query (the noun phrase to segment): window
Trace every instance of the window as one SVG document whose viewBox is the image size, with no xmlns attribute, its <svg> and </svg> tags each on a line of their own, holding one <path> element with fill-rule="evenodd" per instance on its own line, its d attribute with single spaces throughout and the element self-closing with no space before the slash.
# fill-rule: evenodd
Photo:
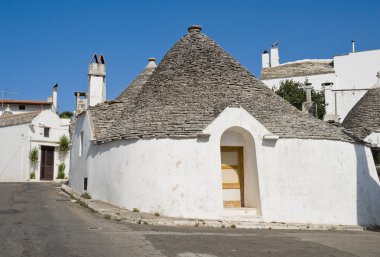
<svg viewBox="0 0 380 257">
<path fill-rule="evenodd" d="M 25 110 L 26 109 L 25 105 L 19 105 L 19 110 Z"/>
<path fill-rule="evenodd" d="M 372 153 L 376 168 L 379 178 L 380 178 L 380 148 L 378 147 L 372 147 L 371 149 Z"/>
<path fill-rule="evenodd" d="M 44 137 L 47 137 L 48 139 L 50 132 L 50 128 L 46 127 L 44 127 Z"/>
<path fill-rule="evenodd" d="M 80 134 L 79 149 L 79 156 L 82 156 L 83 152 L 83 130 Z"/>
<path fill-rule="evenodd" d="M 87 191 L 88 179 L 86 176 L 84 179 L 84 190 Z"/>
</svg>

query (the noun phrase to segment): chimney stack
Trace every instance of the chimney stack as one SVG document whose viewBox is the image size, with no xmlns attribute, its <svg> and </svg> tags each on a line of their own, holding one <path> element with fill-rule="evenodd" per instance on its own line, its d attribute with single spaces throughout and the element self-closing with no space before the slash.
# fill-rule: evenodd
<svg viewBox="0 0 380 257">
<path fill-rule="evenodd" d="M 102 103 L 106 100 L 106 73 L 105 60 L 103 54 L 100 55 L 100 57 L 95 53 L 93 58 L 89 65 L 89 69 L 88 74 L 89 78 L 88 83 L 88 90 L 87 95 L 88 107 L 93 106 L 97 104 Z"/>
<path fill-rule="evenodd" d="M 266 68 L 270 67 L 270 60 L 269 53 L 266 49 L 262 54 L 262 68 Z"/>
<path fill-rule="evenodd" d="M 58 109 L 57 94 L 58 84 L 56 83 L 53 87 L 52 103 L 52 110 L 53 112 L 58 113 Z"/>
<path fill-rule="evenodd" d="M 84 92 L 74 92 L 74 94 L 76 98 L 76 109 L 75 114 L 77 115 L 81 113 L 82 112 L 87 109 L 87 104 L 86 93 Z"/>
<path fill-rule="evenodd" d="M 302 105 L 302 111 L 306 113 L 308 113 L 315 117 L 317 117 L 317 105 L 312 101 L 311 94 L 312 88 L 312 84 L 307 81 L 309 80 L 306 79 L 304 88 L 306 92 L 306 100 Z"/>
<path fill-rule="evenodd" d="M 306 80 L 305 83 L 306 98 L 306 102 L 309 103 L 313 102 L 312 101 L 311 98 L 311 94 L 312 86 L 311 88 L 312 83 L 308 82 L 308 80 Z"/>
<path fill-rule="evenodd" d="M 156 68 L 157 66 L 155 62 L 156 60 L 156 58 L 152 57 L 150 58 L 148 58 L 148 66 L 147 64 L 146 68 Z"/>
<path fill-rule="evenodd" d="M 351 41 L 352 45 L 352 52 L 355 53 L 356 52 L 355 45 L 355 40 L 353 40 Z"/>
<path fill-rule="evenodd" d="M 270 65 L 271 67 L 275 67 L 279 66 L 279 53 L 278 42 L 275 42 L 272 46 L 270 52 Z"/>
</svg>

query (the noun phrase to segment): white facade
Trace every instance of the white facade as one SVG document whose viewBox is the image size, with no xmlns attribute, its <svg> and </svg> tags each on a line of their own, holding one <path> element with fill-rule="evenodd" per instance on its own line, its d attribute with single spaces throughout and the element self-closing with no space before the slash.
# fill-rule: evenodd
<svg viewBox="0 0 380 257">
<path fill-rule="evenodd" d="M 119 140 L 104 144 L 96 145 L 91 142 L 92 134 L 87 111 L 78 116 L 71 154 L 70 186 L 77 191 L 83 191 L 84 178 L 88 178 L 88 191 L 93 198 L 109 202 L 130 209 L 137 208 L 143 212 L 158 212 L 163 215 L 178 217 L 218 219 L 226 216 L 223 205 L 220 146 L 242 146 L 244 150 L 244 194 L 246 207 L 255 209 L 264 221 L 311 223 L 318 224 L 372 225 L 380 223 L 380 185 L 369 147 L 364 145 L 330 140 L 283 139 L 271 134 L 264 126 L 242 108 L 226 108 L 202 133 L 211 135 L 207 138 L 185 139 L 157 139 Z"/>
<path fill-rule="evenodd" d="M 1 99 L 0 102 L 0 115 L 9 107 L 13 114 L 18 114 L 22 113 L 29 112 L 44 110 L 49 110 L 53 108 L 49 105 L 45 105 L 27 104 L 22 103 L 18 104 L 7 104 L 9 103 L 3 104 L 1 106 Z M 24 106 L 26 108 L 24 109 L 20 109 L 20 106 Z"/>
<path fill-rule="evenodd" d="M 281 81 L 285 81 L 287 79 L 302 83 L 307 79 L 317 91 L 323 89 L 322 83 L 332 83 L 331 91 L 330 89 L 325 92 L 326 104 L 326 118 L 341 122 L 342 122 L 348 113 L 352 108 L 376 81 L 376 74 L 380 69 L 380 50 L 370 50 L 372 51 L 353 52 L 346 55 L 342 55 L 334 56 L 333 60 L 334 66 L 334 72 L 325 74 L 309 75 L 305 74 L 304 76 L 278 78 L 261 80 L 270 88 L 279 87 Z M 278 66 L 289 64 L 288 62 Z M 311 60 L 303 60 L 307 62 Z"/>
<path fill-rule="evenodd" d="M 58 165 L 62 162 L 66 164 L 65 174 L 68 175 L 69 169 L 69 152 L 65 156 L 59 152 L 58 145 L 59 147 L 58 140 L 63 135 L 69 137 L 67 120 L 62 121 L 57 114 L 49 110 L 43 111 L 29 123 L 15 126 L 0 127 L 0 182 L 24 182 L 29 180 L 31 172 L 35 172 L 35 180 L 40 180 L 41 146 L 51 146 L 55 148 L 54 153 L 54 167 L 53 178 L 55 179 L 58 174 Z M 39 150 L 39 159 L 37 165 L 33 166 L 29 160 L 29 152 L 36 146 Z M 49 137 L 44 137 L 44 129 L 45 127 L 49 128 Z"/>
</svg>

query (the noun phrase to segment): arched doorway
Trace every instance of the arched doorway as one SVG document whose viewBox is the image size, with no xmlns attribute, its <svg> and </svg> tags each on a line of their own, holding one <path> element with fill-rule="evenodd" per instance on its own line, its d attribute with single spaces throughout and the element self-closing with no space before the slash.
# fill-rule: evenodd
<svg viewBox="0 0 380 257">
<path fill-rule="evenodd" d="M 248 131 L 240 127 L 231 127 L 222 134 L 220 143 L 221 163 L 222 182 L 223 204 L 224 208 L 255 208 L 257 214 L 261 216 L 260 204 L 259 184 L 257 166 L 255 144 L 254 139 Z"/>
</svg>

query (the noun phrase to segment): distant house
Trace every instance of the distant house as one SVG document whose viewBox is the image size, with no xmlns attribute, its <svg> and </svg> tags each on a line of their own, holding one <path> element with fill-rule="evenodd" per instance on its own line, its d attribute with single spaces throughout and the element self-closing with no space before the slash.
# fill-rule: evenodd
<svg viewBox="0 0 380 257">
<path fill-rule="evenodd" d="M 137 208 L 141 211 L 176 217 L 219 219 L 241 218 L 266 221 L 322 224 L 369 225 L 380 224 L 380 184 L 369 147 L 343 129 L 324 122 L 299 111 L 257 79 L 214 41 L 202 33 L 200 26 L 191 26 L 186 34 L 167 53 L 158 66 L 151 62 L 133 82 L 113 101 L 103 101 L 105 83 L 91 84 L 96 75 L 98 81 L 105 81 L 105 72 L 93 72 L 105 70 L 105 62 L 90 62 L 89 83 L 89 95 L 95 96 L 95 105 L 91 104 L 76 117 L 71 153 L 70 186 L 77 191 L 88 191 L 94 199 L 99 199 L 130 209 Z"/>
<path fill-rule="evenodd" d="M 53 88 L 53 95 L 50 97 L 48 97 L 47 101 L 35 100 L 27 100 L 5 99 L 0 99 L 0 115 L 2 115 L 5 110 L 9 110 L 14 114 L 15 114 L 38 111 L 45 110 L 51 110 L 56 113 L 58 112 L 57 96 L 57 92 L 58 86 L 57 83 Z"/>
<path fill-rule="evenodd" d="M 302 83 L 307 79 L 316 90 L 324 90 L 326 104 L 324 120 L 331 121 L 342 122 L 350 110 L 354 106 L 376 81 L 374 75 L 380 68 L 380 50 L 362 51 L 355 51 L 355 47 L 350 54 L 333 56 L 333 59 L 308 59 L 279 64 L 279 50 L 277 44 L 271 48 L 270 52 L 264 51 L 262 55 L 262 61 L 261 80 L 270 88 L 279 87 L 281 81 L 290 80 Z"/>
<path fill-rule="evenodd" d="M 66 168 L 65 172 L 68 176 L 69 166 L 69 151 L 65 154 L 59 151 L 59 139 L 63 134 L 68 137 L 69 123 L 69 119 L 60 119 L 55 112 L 56 100 L 56 88 L 54 86 L 53 101 L 49 102 L 33 101 L 3 100 L 7 105 L 0 116 L 0 182 L 22 182 L 27 181 L 31 178 L 31 174 L 35 173 L 35 180 L 55 180 L 58 173 L 58 165 L 65 162 Z M 33 149 L 37 149 L 38 153 L 38 161 L 34 164 L 31 163 L 28 156 Z"/>
</svg>

